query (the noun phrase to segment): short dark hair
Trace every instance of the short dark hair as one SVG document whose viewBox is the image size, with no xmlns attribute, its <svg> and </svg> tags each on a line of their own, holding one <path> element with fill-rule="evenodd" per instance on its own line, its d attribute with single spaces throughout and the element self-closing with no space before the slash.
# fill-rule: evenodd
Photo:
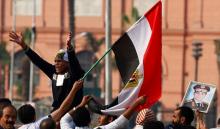
<svg viewBox="0 0 220 129">
<path fill-rule="evenodd" d="M 175 110 L 179 110 L 180 112 L 180 117 L 185 117 L 185 118 L 186 122 L 185 120 L 186 125 L 190 125 L 194 118 L 194 114 L 193 110 L 189 107 L 183 106 L 179 107 Z"/>
<path fill-rule="evenodd" d="M 0 105 L 3 104 L 12 104 L 10 100 L 7 98 L 0 98 Z"/>
<path fill-rule="evenodd" d="M 23 124 L 27 124 L 32 122 L 35 121 L 36 114 L 35 111 L 34 107 L 29 104 L 26 104 L 22 106 L 18 109 L 18 117 L 21 123 L 22 122 Z"/>
<path fill-rule="evenodd" d="M 40 124 L 40 129 L 56 129 L 56 122 L 51 118 L 47 118 L 43 120 L 42 120 Z"/>
<path fill-rule="evenodd" d="M 88 112 L 87 108 L 83 107 L 80 107 L 76 109 L 72 115 L 73 120 L 77 127 L 78 126 L 79 127 L 88 126 L 91 121 L 91 119 L 89 111 Z"/>
<path fill-rule="evenodd" d="M 148 121 L 144 123 L 143 128 L 144 129 L 164 129 L 164 124 L 160 121 Z"/>
</svg>

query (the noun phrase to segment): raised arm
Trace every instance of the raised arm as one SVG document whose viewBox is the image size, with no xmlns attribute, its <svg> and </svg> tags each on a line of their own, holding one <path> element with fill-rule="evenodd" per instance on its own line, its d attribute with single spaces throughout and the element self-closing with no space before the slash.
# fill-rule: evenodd
<svg viewBox="0 0 220 129">
<path fill-rule="evenodd" d="M 77 91 L 82 88 L 83 84 L 83 81 L 81 80 L 77 81 L 74 83 L 74 85 L 71 90 L 67 97 L 65 99 L 62 103 L 60 107 L 58 109 L 51 113 L 51 117 L 56 121 L 59 121 L 62 116 L 68 111 L 74 98 Z"/>
<path fill-rule="evenodd" d="M 146 101 L 146 97 L 144 96 L 140 96 L 142 97 L 137 98 L 133 104 L 127 109 L 126 109 L 124 113 L 117 118 L 117 119 L 110 123 L 106 125 L 102 126 L 100 126 L 101 128 L 112 129 L 119 129 L 125 127 L 126 127 L 126 126 L 129 122 L 129 120 L 132 115 L 135 111 L 137 107 L 145 103 Z M 100 128 L 98 127 L 94 128 L 96 129 Z"/>
<path fill-rule="evenodd" d="M 25 52 L 25 53 L 33 63 L 37 66 L 50 78 L 52 78 L 52 76 L 55 71 L 55 70 L 54 66 L 43 59 L 28 46 L 25 44 L 24 39 L 22 34 L 19 35 L 13 31 L 12 30 L 9 34 L 9 38 L 10 38 L 9 40 L 19 45 Z"/>
<path fill-rule="evenodd" d="M 80 65 L 75 53 L 73 46 L 71 45 L 71 41 L 73 37 L 72 38 L 72 33 L 70 32 L 66 41 L 67 47 L 68 56 L 70 68 L 71 73 L 70 73 L 72 78 L 74 78 L 76 80 L 80 79 L 84 74 L 84 72 Z"/>
<path fill-rule="evenodd" d="M 146 96 L 142 96 L 138 98 L 137 98 L 133 104 L 122 114 L 125 118 L 130 119 L 130 118 L 133 114 L 137 107 L 145 103 L 146 101 Z"/>
</svg>

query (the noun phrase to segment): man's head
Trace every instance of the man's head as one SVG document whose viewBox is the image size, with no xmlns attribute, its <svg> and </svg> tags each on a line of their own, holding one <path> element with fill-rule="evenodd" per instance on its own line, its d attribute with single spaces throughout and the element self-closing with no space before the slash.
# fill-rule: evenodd
<svg viewBox="0 0 220 129">
<path fill-rule="evenodd" d="M 173 118 L 173 122 L 172 120 L 173 124 L 187 125 L 190 125 L 194 118 L 194 113 L 192 109 L 188 107 L 183 106 L 178 108 L 174 111 Z"/>
<path fill-rule="evenodd" d="M 48 118 L 43 120 L 42 121 L 40 124 L 40 129 L 56 129 L 56 123 L 52 118 Z"/>
<path fill-rule="evenodd" d="M 104 115 L 100 115 L 98 118 L 98 125 L 100 126 L 105 125 L 113 121 L 118 117 L 116 116 L 108 115 L 102 114 Z"/>
<path fill-rule="evenodd" d="M 21 123 L 26 124 L 30 123 L 35 121 L 36 117 L 36 115 L 34 107 L 29 104 L 26 104 L 22 106 L 18 109 L 18 117 Z"/>
<path fill-rule="evenodd" d="M 80 127 L 89 126 L 89 125 L 91 121 L 91 119 L 89 111 L 83 106 L 84 107 L 80 107 L 76 109 L 72 115 L 72 118 L 74 122 L 76 125 L 76 126 Z"/>
<path fill-rule="evenodd" d="M 6 105 L 1 108 L 3 109 L 0 109 L 0 125 L 5 129 L 14 129 L 14 125 L 16 120 L 17 114 L 16 108 L 12 105 Z"/>
<path fill-rule="evenodd" d="M 69 68 L 69 64 L 68 55 L 66 51 L 62 49 L 57 53 L 57 54 L 55 58 L 55 68 L 57 73 L 59 74 L 63 74 L 67 72 Z"/>
<path fill-rule="evenodd" d="M 200 102 L 204 99 L 207 94 L 208 91 L 209 93 L 210 89 L 208 86 L 202 85 L 197 85 L 193 87 L 194 91 L 194 98 L 195 100 Z"/>
</svg>

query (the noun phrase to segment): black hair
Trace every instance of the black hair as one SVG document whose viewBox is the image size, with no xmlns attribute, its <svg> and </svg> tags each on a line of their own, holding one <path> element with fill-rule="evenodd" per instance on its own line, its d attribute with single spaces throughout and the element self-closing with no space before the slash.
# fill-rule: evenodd
<svg viewBox="0 0 220 129">
<path fill-rule="evenodd" d="M 143 128 L 144 129 L 164 129 L 164 124 L 160 121 L 148 121 L 144 123 Z"/>
<path fill-rule="evenodd" d="M 180 117 L 185 117 L 185 123 L 186 125 L 190 125 L 194 118 L 194 113 L 192 109 L 190 107 L 182 106 L 183 107 L 179 107 L 175 110 L 179 110 L 180 112 Z"/>
<path fill-rule="evenodd" d="M 22 106 L 18 109 L 18 117 L 21 123 L 26 124 L 30 123 L 34 121 L 35 121 L 36 114 L 35 111 L 34 107 L 29 104 L 26 104 Z"/>
<path fill-rule="evenodd" d="M 12 104 L 10 100 L 7 98 L 0 98 L 0 105 L 3 104 L 7 104 L 11 105 Z"/>
<path fill-rule="evenodd" d="M 91 119 L 89 111 L 88 112 L 87 108 L 83 107 L 80 107 L 76 109 L 72 115 L 73 120 L 76 125 L 76 126 L 81 127 L 88 126 L 91 121 Z"/>
<path fill-rule="evenodd" d="M 56 122 L 51 118 L 47 118 L 43 120 L 42 120 L 40 124 L 40 129 L 56 129 Z"/>
</svg>

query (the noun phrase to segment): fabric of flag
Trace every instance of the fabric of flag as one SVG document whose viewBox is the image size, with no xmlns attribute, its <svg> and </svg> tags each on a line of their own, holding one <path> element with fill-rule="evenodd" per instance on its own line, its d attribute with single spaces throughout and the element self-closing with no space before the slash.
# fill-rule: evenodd
<svg viewBox="0 0 220 129">
<path fill-rule="evenodd" d="M 161 1 L 159 1 L 142 17 L 124 34 L 116 41 L 112 47 L 112 49 L 115 55 L 116 63 L 118 67 L 120 74 L 125 86 L 122 90 L 118 96 L 113 102 L 113 103 L 104 107 L 99 106 L 95 106 L 95 103 L 89 103 L 90 107 L 97 109 L 93 109 L 97 111 L 102 108 L 101 112 L 106 114 L 115 115 L 119 115 L 123 113 L 125 109 L 129 107 L 139 96 L 145 95 L 147 98 L 146 104 L 139 108 L 139 110 L 144 108 L 148 108 L 158 101 L 161 96 L 161 74 L 162 70 L 161 61 L 162 52 L 161 33 Z"/>
</svg>

